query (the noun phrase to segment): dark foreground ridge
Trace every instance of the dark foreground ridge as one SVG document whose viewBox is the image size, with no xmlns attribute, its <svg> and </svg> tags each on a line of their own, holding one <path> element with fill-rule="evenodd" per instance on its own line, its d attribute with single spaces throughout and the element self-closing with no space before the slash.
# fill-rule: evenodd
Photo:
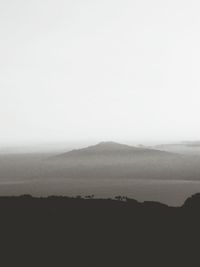
<svg viewBox="0 0 200 267">
<path fill-rule="evenodd" d="M 109 266 L 162 267 L 193 267 L 200 266 L 199 246 L 200 242 L 200 194 L 196 194 L 187 200 L 182 207 L 176 208 L 153 202 L 139 203 L 135 200 L 119 197 L 115 200 L 95 199 L 88 197 L 89 199 L 60 197 L 34 198 L 30 196 L 12 197 L 0 197 L 0 266 L 25 266 L 44 267 L 53 266 L 57 267 L 64 266 L 68 267 L 79 266 L 105 267 Z"/>
</svg>

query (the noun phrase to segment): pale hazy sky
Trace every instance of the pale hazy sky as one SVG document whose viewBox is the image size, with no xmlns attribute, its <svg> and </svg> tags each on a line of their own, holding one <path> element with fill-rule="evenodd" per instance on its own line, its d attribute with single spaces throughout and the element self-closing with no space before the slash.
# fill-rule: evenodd
<svg viewBox="0 0 200 267">
<path fill-rule="evenodd" d="M 200 2 L 196 0 L 62 0 L 0 0 L 0 144 L 9 145 L 49 142 L 74 142 L 87 141 L 94 142 L 110 140 L 128 142 L 164 142 L 182 140 L 200 140 Z"/>
</svg>

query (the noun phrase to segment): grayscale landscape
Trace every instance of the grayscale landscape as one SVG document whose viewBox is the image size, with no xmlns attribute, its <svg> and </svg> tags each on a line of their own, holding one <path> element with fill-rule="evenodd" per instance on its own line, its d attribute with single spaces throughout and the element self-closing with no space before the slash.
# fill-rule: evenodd
<svg viewBox="0 0 200 267">
<path fill-rule="evenodd" d="M 63 267 L 199 267 L 200 213 L 200 125 L 198 117 L 200 113 L 200 1 L 164 0 L 17 0 L 0 0 L 0 231 L 0 267 Z"/>
<path fill-rule="evenodd" d="M 198 147 L 193 145 L 189 149 L 194 153 L 185 153 L 185 144 L 175 145 L 156 146 L 155 148 L 142 146 L 133 146 L 121 144 L 114 142 L 102 142 L 91 146 L 65 152 L 61 151 L 30 153 L 17 153 L 13 154 L 9 153 L 0 155 L 0 195 L 13 195 L 30 194 L 34 196 L 43 196 L 56 195 L 75 196 L 79 195 L 83 196 L 92 195 L 105 198 L 114 197 L 118 195 L 122 195 L 134 198 L 141 201 L 148 200 L 158 201 L 170 205 L 177 206 L 182 205 L 185 199 L 192 194 L 200 191 L 200 156 L 198 156 Z"/>
</svg>

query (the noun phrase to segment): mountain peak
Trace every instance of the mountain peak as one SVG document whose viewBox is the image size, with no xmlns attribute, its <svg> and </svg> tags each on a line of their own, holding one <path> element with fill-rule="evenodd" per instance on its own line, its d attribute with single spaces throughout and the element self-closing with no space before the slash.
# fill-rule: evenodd
<svg viewBox="0 0 200 267">
<path fill-rule="evenodd" d="M 101 141 L 103 142 L 99 142 L 96 146 L 106 146 L 104 147 L 111 146 L 129 146 L 124 144 L 123 144 L 112 141 Z"/>
<path fill-rule="evenodd" d="M 88 147 L 87 149 L 98 150 L 130 150 L 137 149 L 137 148 L 125 144 L 121 144 L 116 142 L 110 141 L 103 141 L 105 142 L 101 142 L 93 146 Z"/>
<path fill-rule="evenodd" d="M 107 145 L 120 144 L 112 141 L 101 141 L 103 142 L 100 142 L 96 145 Z"/>
<path fill-rule="evenodd" d="M 111 141 L 106 141 L 98 143 L 95 145 L 89 146 L 84 148 L 78 149 L 73 150 L 63 154 L 61 156 L 75 156 L 98 155 L 118 155 L 122 153 L 130 153 L 140 151 L 144 151 L 145 149 L 140 148 L 119 143 Z"/>
</svg>

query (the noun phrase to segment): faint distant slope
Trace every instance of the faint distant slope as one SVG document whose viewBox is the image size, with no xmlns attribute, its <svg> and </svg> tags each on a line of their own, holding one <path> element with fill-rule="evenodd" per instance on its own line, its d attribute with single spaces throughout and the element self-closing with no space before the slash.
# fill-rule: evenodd
<svg viewBox="0 0 200 267">
<path fill-rule="evenodd" d="M 200 147 L 200 141 L 184 141 L 183 144 L 187 146 Z"/>
<path fill-rule="evenodd" d="M 177 153 L 185 155 L 200 155 L 200 141 L 191 142 L 187 141 L 187 142 L 176 143 L 172 144 L 162 144 L 151 147 L 153 149 L 157 150 L 161 150 L 167 152 Z"/>
</svg>

